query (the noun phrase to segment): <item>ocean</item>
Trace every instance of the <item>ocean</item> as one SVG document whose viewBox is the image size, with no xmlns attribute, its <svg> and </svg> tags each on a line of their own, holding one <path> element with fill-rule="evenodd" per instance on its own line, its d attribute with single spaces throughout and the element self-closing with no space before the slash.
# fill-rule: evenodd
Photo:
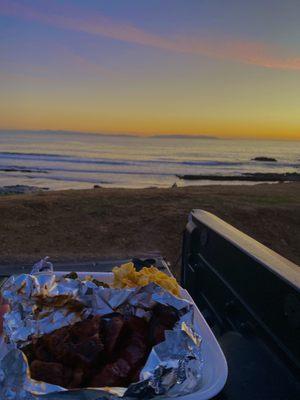
<svg viewBox="0 0 300 400">
<path fill-rule="evenodd" d="M 190 174 L 221 175 L 240 175 L 244 173 L 269 172 L 273 173 L 300 172 L 300 142 L 280 141 L 230 140 L 196 138 L 115 136 L 78 133 L 41 131 L 37 132 L 19 131 L 0 131 L 0 186 L 15 185 L 25 185 L 50 188 L 54 190 L 67 189 L 91 188 L 95 185 L 106 187 L 141 188 L 148 187 L 170 187 L 176 182 L 178 186 L 212 184 L 220 184 L 219 182 L 203 181 L 182 181 L 175 175 Z M 278 162 L 258 162 L 250 160 L 257 156 L 275 157 Z"/>
</svg>

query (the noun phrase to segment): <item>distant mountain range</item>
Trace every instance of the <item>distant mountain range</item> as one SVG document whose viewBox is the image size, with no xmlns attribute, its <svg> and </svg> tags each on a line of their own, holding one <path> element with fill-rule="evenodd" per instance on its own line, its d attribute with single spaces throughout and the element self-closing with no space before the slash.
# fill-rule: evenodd
<svg viewBox="0 0 300 400">
<path fill-rule="evenodd" d="M 64 130 L 47 130 L 49 129 L 41 130 L 26 130 L 4 129 L 0 129 L 0 134 L 2 133 L 6 133 L 10 132 L 18 134 L 28 133 L 29 134 L 46 134 L 57 135 L 61 134 L 70 135 L 82 134 L 87 135 L 94 135 L 110 137 L 138 137 L 138 135 L 122 133 L 113 133 L 91 132 L 74 131 Z"/>
<path fill-rule="evenodd" d="M 96 133 L 88 132 L 73 131 L 57 130 L 27 130 L 1 129 L 0 134 L 5 133 L 12 132 L 18 134 L 26 133 L 33 134 L 51 134 L 55 135 L 60 134 L 75 134 L 96 135 L 110 137 L 136 137 L 164 139 L 220 139 L 216 136 L 204 135 L 200 135 L 178 134 L 165 134 L 149 135 L 144 135 L 121 133 L 106 133 L 100 132 Z"/>
<path fill-rule="evenodd" d="M 157 138 L 174 139 L 219 139 L 219 138 L 215 136 L 205 135 L 196 135 L 178 134 L 172 134 L 168 135 L 154 135 L 150 137 L 153 138 Z"/>
</svg>

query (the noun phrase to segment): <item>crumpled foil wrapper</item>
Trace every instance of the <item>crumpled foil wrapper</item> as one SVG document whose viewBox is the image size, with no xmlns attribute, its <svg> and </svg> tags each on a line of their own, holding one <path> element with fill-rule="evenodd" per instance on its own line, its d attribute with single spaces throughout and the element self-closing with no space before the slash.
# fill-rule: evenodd
<svg viewBox="0 0 300 400">
<path fill-rule="evenodd" d="M 201 354 L 201 337 L 193 330 L 193 304 L 185 300 L 174 296 L 161 287 L 153 283 L 144 287 L 121 289 L 99 287 L 89 280 L 81 280 L 55 276 L 52 265 L 46 258 L 35 264 L 31 273 L 10 277 L 2 289 L 2 295 L 10 305 L 10 311 L 4 315 L 4 334 L 0 342 L 0 399 L 9 400 L 25 400 L 50 399 L 54 400 L 75 399 L 97 400 L 106 399 L 146 399 L 182 396 L 198 390 L 201 384 L 203 362 Z M 177 308 L 180 318 L 173 330 L 165 331 L 165 341 L 153 347 L 140 374 L 140 381 L 132 384 L 127 388 L 115 388 L 111 387 L 68 390 L 62 387 L 31 379 L 26 357 L 22 351 L 22 347 L 30 343 L 32 339 L 87 318 L 90 315 L 104 315 L 116 311 L 147 318 L 151 316 L 151 309 L 157 302 Z"/>
</svg>

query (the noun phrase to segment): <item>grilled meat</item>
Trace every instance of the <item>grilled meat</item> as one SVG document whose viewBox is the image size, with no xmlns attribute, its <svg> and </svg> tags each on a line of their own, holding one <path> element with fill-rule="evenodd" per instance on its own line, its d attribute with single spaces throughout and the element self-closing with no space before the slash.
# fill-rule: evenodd
<svg viewBox="0 0 300 400">
<path fill-rule="evenodd" d="M 144 365 L 153 345 L 164 340 L 164 330 L 172 329 L 178 318 L 177 314 L 172 308 L 161 305 L 156 305 L 153 310 L 153 314 L 150 321 L 134 316 L 124 316 L 119 313 L 113 313 L 104 317 L 94 316 L 70 326 L 63 327 L 41 337 L 23 349 L 30 366 L 31 378 L 69 388 L 115 386 L 126 386 L 139 379 L 140 372 Z"/>
</svg>

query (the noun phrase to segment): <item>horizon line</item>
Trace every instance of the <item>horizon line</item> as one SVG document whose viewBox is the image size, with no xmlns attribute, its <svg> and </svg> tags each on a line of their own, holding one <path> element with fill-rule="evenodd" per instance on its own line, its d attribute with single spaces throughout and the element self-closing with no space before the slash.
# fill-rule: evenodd
<svg viewBox="0 0 300 400">
<path fill-rule="evenodd" d="M 40 133 L 69 134 L 88 134 L 101 136 L 122 137 L 151 138 L 156 138 L 185 139 L 222 140 L 255 140 L 278 141 L 299 141 L 300 137 L 296 138 L 262 137 L 255 137 L 243 136 L 239 137 L 227 136 L 219 136 L 211 134 L 183 134 L 169 133 L 163 134 L 159 133 L 155 134 L 151 133 L 115 132 L 106 132 L 84 131 L 65 130 L 59 129 L 30 129 L 0 128 L 0 133 L 9 132 L 21 132 Z"/>
</svg>

